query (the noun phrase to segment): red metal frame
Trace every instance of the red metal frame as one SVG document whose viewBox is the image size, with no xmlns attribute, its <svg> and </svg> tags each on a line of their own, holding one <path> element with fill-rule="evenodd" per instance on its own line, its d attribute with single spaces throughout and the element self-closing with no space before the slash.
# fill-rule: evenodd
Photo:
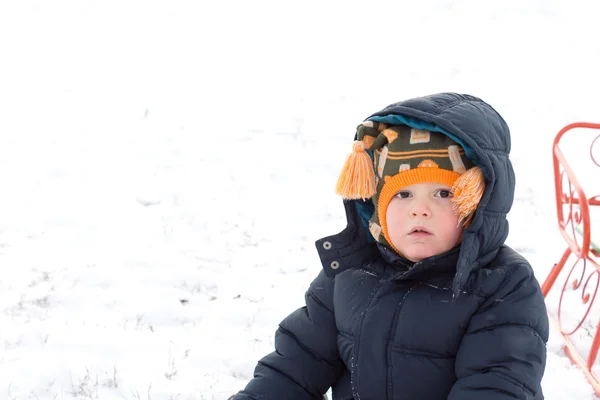
<svg viewBox="0 0 600 400">
<path fill-rule="evenodd" d="M 566 126 L 556 135 L 553 146 L 553 157 L 556 203 L 558 222 L 560 232 L 567 244 L 567 248 L 559 262 L 554 265 L 542 287 L 543 296 L 546 297 L 569 259 L 575 259 L 561 289 L 558 311 L 556 316 L 550 315 L 550 319 L 560 333 L 565 343 L 565 351 L 572 361 L 581 368 L 595 390 L 596 395 L 600 396 L 600 379 L 593 373 L 592 368 L 597 357 L 600 346 L 600 323 L 596 326 L 591 346 L 587 356 L 577 349 L 572 338 L 574 334 L 581 329 L 589 314 L 600 287 L 600 255 L 591 245 L 591 235 L 590 206 L 600 206 L 600 196 L 587 197 L 584 190 L 560 148 L 559 144 L 564 135 L 572 129 L 581 128 L 600 130 L 600 124 L 578 122 Z M 567 292 L 572 292 L 581 289 L 581 303 L 584 307 L 584 314 L 573 329 L 562 319 L 563 301 Z M 590 156 L 594 164 L 600 168 L 600 160 L 596 159 L 593 152 L 594 146 L 600 146 L 600 133 L 590 144 Z"/>
</svg>

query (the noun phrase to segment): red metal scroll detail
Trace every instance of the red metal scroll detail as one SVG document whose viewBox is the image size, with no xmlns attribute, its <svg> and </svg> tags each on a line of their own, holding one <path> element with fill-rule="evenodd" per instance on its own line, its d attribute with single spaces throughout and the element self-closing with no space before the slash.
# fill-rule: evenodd
<svg viewBox="0 0 600 400">
<path fill-rule="evenodd" d="M 581 327 L 589 314 L 597 294 L 600 283 L 600 278 L 599 271 L 593 267 L 588 270 L 587 259 L 583 258 L 577 258 L 568 275 L 561 290 L 557 316 L 559 325 L 561 328 L 561 332 L 565 335 L 572 335 Z M 563 309 L 563 302 L 566 292 L 580 290 L 581 304 L 585 305 L 583 314 L 576 326 L 572 329 L 565 320 L 562 313 Z M 571 307 L 565 307 L 571 314 L 574 310 Z M 579 268 L 580 274 L 577 273 Z"/>
<path fill-rule="evenodd" d="M 583 188 L 560 148 L 559 143 L 562 137 L 569 131 L 575 128 L 600 129 L 600 124 L 586 123 L 575 123 L 564 127 L 555 138 L 553 148 L 553 156 L 556 205 L 559 230 L 568 246 L 559 262 L 555 264 L 541 288 L 545 298 L 569 259 L 571 267 L 562 286 L 556 319 L 550 314 L 550 318 L 565 341 L 565 351 L 572 361 L 580 367 L 594 388 L 596 394 L 600 397 L 600 381 L 592 371 L 600 346 L 600 324 L 596 325 L 593 339 L 589 352 L 585 358 L 575 346 L 572 339 L 585 323 L 593 307 L 600 285 L 600 266 L 597 261 L 600 255 L 591 245 L 591 237 L 590 206 L 600 206 L 600 195 L 587 197 Z M 568 306 L 563 303 L 567 295 L 580 297 L 582 308 L 580 319 L 574 322 L 567 319 L 563 313 L 568 307 L 571 315 L 574 302 Z M 589 152 L 592 162 L 600 168 L 600 134 L 591 143 Z M 574 294 L 578 290 L 580 294 Z"/>
<path fill-rule="evenodd" d="M 590 147 L 590 156 L 592 160 L 596 166 L 600 167 L 600 135 L 598 135 L 593 141 Z"/>
</svg>

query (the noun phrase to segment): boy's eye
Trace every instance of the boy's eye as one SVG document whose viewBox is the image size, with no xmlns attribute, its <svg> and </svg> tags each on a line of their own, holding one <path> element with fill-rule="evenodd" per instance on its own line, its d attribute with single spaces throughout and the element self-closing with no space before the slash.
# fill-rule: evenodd
<svg viewBox="0 0 600 400">
<path fill-rule="evenodd" d="M 448 190 L 441 189 L 436 192 L 436 196 L 438 196 L 442 198 L 449 198 L 453 197 L 453 193 L 452 192 Z"/>
<path fill-rule="evenodd" d="M 397 197 L 402 198 L 406 198 L 410 197 L 410 192 L 402 191 L 396 194 Z"/>
</svg>

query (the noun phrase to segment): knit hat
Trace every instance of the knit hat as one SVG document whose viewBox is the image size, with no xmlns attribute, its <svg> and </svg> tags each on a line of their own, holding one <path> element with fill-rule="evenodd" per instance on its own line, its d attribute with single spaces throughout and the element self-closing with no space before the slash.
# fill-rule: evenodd
<svg viewBox="0 0 600 400">
<path fill-rule="evenodd" d="M 445 134 L 426 130 L 414 129 L 406 125 L 398 125 L 388 126 L 382 122 L 366 121 L 358 126 L 352 154 L 348 158 L 336 185 L 336 192 L 345 199 L 372 199 L 375 210 L 369 222 L 369 229 L 375 240 L 396 250 L 389 239 L 386 221 L 386 211 L 391 200 L 404 187 L 419 183 L 433 182 L 451 186 L 453 210 L 459 218 L 459 223 L 466 227 L 470 223 L 485 188 L 482 171 L 465 156 L 465 149 Z"/>
</svg>

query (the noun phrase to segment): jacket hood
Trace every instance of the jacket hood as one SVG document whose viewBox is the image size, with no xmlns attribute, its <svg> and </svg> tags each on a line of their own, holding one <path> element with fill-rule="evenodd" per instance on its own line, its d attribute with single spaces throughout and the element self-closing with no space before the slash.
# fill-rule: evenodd
<svg viewBox="0 0 600 400">
<path fill-rule="evenodd" d="M 515 176 L 509 157 L 511 145 L 509 127 L 499 113 L 481 99 L 470 95 L 451 93 L 441 93 L 391 104 L 366 119 L 393 124 L 405 124 L 414 128 L 440 132 L 450 136 L 464 147 L 467 157 L 482 169 L 485 178 L 486 188 L 473 219 L 464 233 L 457 264 L 453 288 L 456 293 L 463 286 L 471 271 L 488 262 L 493 258 L 508 236 L 509 228 L 506 217 L 513 203 L 515 183 Z"/>
</svg>

